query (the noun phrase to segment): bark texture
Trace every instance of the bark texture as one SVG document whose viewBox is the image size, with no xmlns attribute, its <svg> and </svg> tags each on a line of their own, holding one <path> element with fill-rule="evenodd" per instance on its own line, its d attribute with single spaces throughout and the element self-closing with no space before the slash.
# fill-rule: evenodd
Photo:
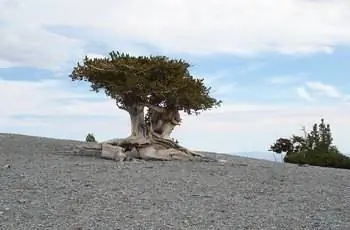
<svg viewBox="0 0 350 230">
<path fill-rule="evenodd" d="M 155 136 L 153 136 L 150 138 L 132 136 L 127 138 L 119 139 L 114 139 L 106 141 L 96 144 L 91 145 L 86 149 L 91 149 L 100 150 L 102 158 L 110 159 L 118 161 L 123 161 L 135 159 L 154 160 L 195 160 L 202 157 L 199 153 L 193 152 L 169 139 L 166 139 Z"/>
<path fill-rule="evenodd" d="M 148 112 L 149 125 L 152 135 L 162 138 L 166 139 L 170 139 L 170 136 L 172 132 L 176 126 L 180 125 L 181 121 L 181 118 L 178 110 L 156 110 L 150 109 Z"/>
<path fill-rule="evenodd" d="M 144 117 L 144 106 L 129 106 L 131 107 L 127 107 L 126 110 L 129 114 L 131 122 L 131 136 L 137 137 L 138 136 L 146 136 L 146 131 L 147 133 L 146 126 L 146 125 Z"/>
<path fill-rule="evenodd" d="M 129 137 L 120 139 L 114 139 L 102 142 L 86 148 L 100 151 L 100 156 L 103 158 L 119 161 L 124 161 L 133 159 L 156 160 L 162 160 L 166 161 L 171 160 L 180 160 L 191 161 L 204 158 L 201 154 L 191 151 L 175 142 L 169 137 L 176 126 L 181 124 L 181 118 L 178 110 L 174 109 L 170 110 L 150 105 L 147 105 L 149 109 L 146 116 L 144 113 L 144 106 L 135 106 L 127 107 L 125 110 L 129 113 L 131 122 L 131 134 Z M 217 161 L 214 159 L 208 159 L 207 157 L 206 161 Z"/>
</svg>

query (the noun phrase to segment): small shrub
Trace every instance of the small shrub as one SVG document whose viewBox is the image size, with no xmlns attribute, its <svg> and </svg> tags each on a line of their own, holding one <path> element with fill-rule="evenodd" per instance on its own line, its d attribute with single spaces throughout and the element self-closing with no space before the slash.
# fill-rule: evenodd
<svg viewBox="0 0 350 230">
<path fill-rule="evenodd" d="M 92 133 L 88 133 L 88 135 L 87 135 L 85 140 L 87 141 L 85 142 L 97 142 L 93 134 Z"/>
<path fill-rule="evenodd" d="M 179 144 L 179 141 L 177 139 L 173 138 L 172 137 L 172 141 L 176 143 L 177 144 Z"/>
</svg>

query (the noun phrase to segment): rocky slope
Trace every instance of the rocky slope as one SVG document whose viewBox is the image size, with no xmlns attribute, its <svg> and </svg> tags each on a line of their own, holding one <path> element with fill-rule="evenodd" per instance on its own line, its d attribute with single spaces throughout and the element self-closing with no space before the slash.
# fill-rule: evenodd
<svg viewBox="0 0 350 230">
<path fill-rule="evenodd" d="M 213 162 L 148 162 L 136 161 L 119 163 L 90 156 L 81 156 L 74 153 L 74 147 L 82 142 L 7 134 L 0 134 L 0 229 L 28 230 L 33 229 L 123 229 L 269 229 L 350 229 L 350 171 L 346 170 L 314 167 L 305 167 L 226 155 L 207 154 L 213 156 L 233 160 L 233 163 L 224 165 Z"/>
</svg>

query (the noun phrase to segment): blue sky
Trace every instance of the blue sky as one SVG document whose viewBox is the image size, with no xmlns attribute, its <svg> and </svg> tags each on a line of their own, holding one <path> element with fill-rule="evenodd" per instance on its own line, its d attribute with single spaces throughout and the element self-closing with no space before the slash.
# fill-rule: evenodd
<svg viewBox="0 0 350 230">
<path fill-rule="evenodd" d="M 36 0 L 0 0 L 0 101 L 3 107 L 0 117 L 0 132 L 11 132 L 61 138 L 84 139 L 88 132 L 93 132 L 98 140 L 127 136 L 130 128 L 127 114 L 117 109 L 113 101 L 102 94 L 91 93 L 87 84 L 71 82 L 68 76 L 74 65 L 86 55 L 93 57 L 106 55 L 113 49 L 135 55 L 164 55 L 188 60 L 193 66 L 190 71 L 196 76 L 205 78 L 206 83 L 212 87 L 217 98 L 223 100 L 223 105 L 218 109 L 203 113 L 198 116 L 183 116 L 183 124 L 176 129 L 173 136 L 189 148 L 221 152 L 242 152 L 249 156 L 271 159 L 271 153 L 247 153 L 254 151 L 265 152 L 275 139 L 301 133 L 301 126 L 310 127 L 322 117 L 332 126 L 335 142 L 342 152 L 349 153 L 348 137 L 350 133 L 350 82 L 348 78 L 350 70 L 350 2 L 346 0 L 322 1 L 301 0 L 267 1 L 250 0 L 212 1 L 149 0 L 145 6 L 143 1 L 131 0 L 86 2 L 81 0 L 54 0 L 50 1 Z"/>
</svg>

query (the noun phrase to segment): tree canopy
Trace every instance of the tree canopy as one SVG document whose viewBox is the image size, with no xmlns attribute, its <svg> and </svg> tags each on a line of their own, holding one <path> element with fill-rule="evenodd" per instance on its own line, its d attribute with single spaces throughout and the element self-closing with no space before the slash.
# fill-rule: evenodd
<svg viewBox="0 0 350 230">
<path fill-rule="evenodd" d="M 71 80 L 81 80 L 90 82 L 92 90 L 97 92 L 104 90 L 106 94 L 116 100 L 117 106 L 122 109 L 126 109 L 131 106 L 138 105 L 152 105 L 165 108 L 175 108 L 178 110 L 182 110 L 188 114 L 197 113 L 220 105 L 222 102 L 210 96 L 211 88 L 204 85 L 204 80 L 195 78 L 189 73 L 190 64 L 183 60 L 179 59 L 171 59 L 165 56 L 140 56 L 136 57 L 128 54 L 112 51 L 107 58 L 93 58 L 85 57 L 82 64 L 78 63 L 70 75 Z"/>
</svg>

